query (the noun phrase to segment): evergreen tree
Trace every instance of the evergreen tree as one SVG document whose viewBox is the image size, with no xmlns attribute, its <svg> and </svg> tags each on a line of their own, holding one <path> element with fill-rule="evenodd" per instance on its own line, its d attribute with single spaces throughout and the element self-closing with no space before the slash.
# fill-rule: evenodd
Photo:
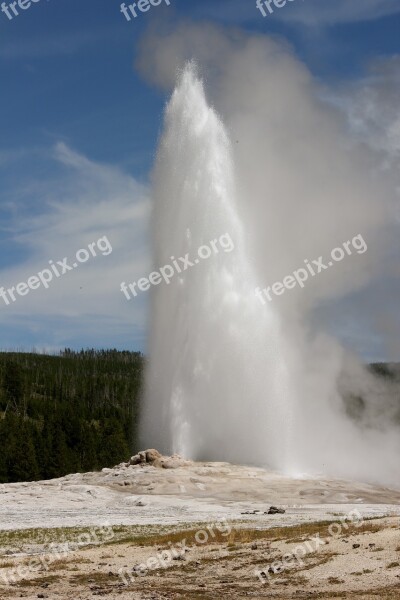
<svg viewBox="0 0 400 600">
<path fill-rule="evenodd" d="M 139 418 L 139 402 L 144 361 L 140 353 L 88 350 L 77 353 L 67 349 L 59 356 L 16 353 L 0 353 L 0 482 L 59 477 L 70 472 L 88 471 L 114 465 L 128 458 L 136 444 L 136 425 Z"/>
<path fill-rule="evenodd" d="M 125 460 L 129 455 L 129 447 L 125 437 L 121 423 L 116 419 L 110 419 L 104 428 L 102 438 L 101 440 L 100 457 L 102 464 L 107 467 L 111 467 Z"/>
<path fill-rule="evenodd" d="M 18 413 L 21 412 L 23 404 L 23 387 L 21 369 L 19 365 L 12 361 L 7 361 L 4 366 L 3 387 L 5 401 L 6 403 L 5 411 L 9 410 L 13 410 Z"/>
<path fill-rule="evenodd" d="M 14 443 L 12 459 L 9 470 L 9 481 L 13 482 L 24 481 L 33 481 L 38 479 L 39 474 L 39 470 L 36 458 L 36 454 L 33 439 L 33 433 L 32 426 L 20 421 L 19 435 L 14 439 Z"/>
</svg>

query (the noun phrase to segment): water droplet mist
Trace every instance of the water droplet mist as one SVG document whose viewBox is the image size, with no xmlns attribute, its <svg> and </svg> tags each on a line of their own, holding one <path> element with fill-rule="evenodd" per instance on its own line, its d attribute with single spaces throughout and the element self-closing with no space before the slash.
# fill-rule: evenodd
<svg viewBox="0 0 400 600">
<path fill-rule="evenodd" d="M 172 279 L 169 285 L 161 284 L 154 290 L 151 307 L 149 357 L 141 432 L 143 442 L 166 453 L 174 452 L 195 460 L 224 460 L 235 463 L 264 465 L 288 474 L 319 473 L 394 483 L 399 480 L 398 453 L 398 431 L 360 428 L 346 416 L 338 389 L 338 380 L 344 364 L 344 352 L 335 341 L 323 335 L 310 341 L 300 323 L 284 318 L 279 303 L 262 305 L 253 293 L 265 276 L 252 254 L 249 231 L 243 222 L 238 195 L 244 191 L 238 180 L 229 137 L 219 115 L 208 105 L 202 83 L 190 63 L 182 73 L 166 110 L 164 132 L 160 142 L 154 175 L 153 251 L 155 267 L 169 264 L 172 257 L 196 256 L 199 247 L 228 233 L 235 247 L 230 253 L 222 251 Z M 276 198 L 269 194 L 270 211 Z"/>
</svg>

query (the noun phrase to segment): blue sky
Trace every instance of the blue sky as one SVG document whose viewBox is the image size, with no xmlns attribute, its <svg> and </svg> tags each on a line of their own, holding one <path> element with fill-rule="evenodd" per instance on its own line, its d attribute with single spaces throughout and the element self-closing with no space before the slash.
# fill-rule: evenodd
<svg viewBox="0 0 400 600">
<path fill-rule="evenodd" d="M 10 21 L 4 13 L 0 13 L 0 76 L 2 86 L 0 120 L 0 285 L 7 288 L 27 279 L 48 266 L 48 260 L 59 261 L 107 234 L 113 248 L 113 254 L 95 258 L 52 284 L 48 290 L 37 290 L 9 305 L 0 300 L 0 345 L 3 349 L 36 347 L 54 350 L 67 346 L 77 348 L 90 346 L 145 349 L 148 298 L 129 304 L 118 290 L 121 280 L 133 280 L 147 272 L 150 265 L 147 230 L 150 207 L 148 184 L 162 122 L 162 114 L 167 96 L 144 81 L 134 68 L 136 45 L 153 21 L 163 21 L 172 26 L 182 18 L 198 21 L 206 20 L 286 39 L 321 84 L 340 90 L 358 90 L 368 83 L 370 64 L 378 58 L 388 60 L 399 54 L 400 4 L 397 0 L 295 0 L 263 19 L 252 0 L 171 0 L 171 6 L 155 7 L 129 22 L 121 14 L 119 0 L 39 0 Z M 372 358 L 388 356 L 378 339 Z M 353 346 L 359 350 L 360 334 L 356 331 Z"/>
</svg>

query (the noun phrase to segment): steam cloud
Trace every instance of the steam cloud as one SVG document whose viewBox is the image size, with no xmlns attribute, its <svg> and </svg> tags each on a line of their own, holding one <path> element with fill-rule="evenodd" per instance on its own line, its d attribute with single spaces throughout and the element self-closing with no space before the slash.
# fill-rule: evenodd
<svg viewBox="0 0 400 600">
<path fill-rule="evenodd" d="M 155 171 L 154 258 L 158 265 L 168 261 L 171 254 L 182 255 L 227 230 L 236 243 L 236 252 L 225 256 L 212 266 L 204 264 L 186 279 L 155 291 L 151 323 L 150 358 L 142 433 L 144 440 L 166 451 L 180 451 L 195 459 L 228 460 L 268 465 L 295 475 L 306 471 L 399 485 L 400 430 L 392 424 L 393 409 L 383 410 L 381 404 L 387 392 L 336 340 L 311 326 L 313 310 L 323 302 L 338 299 L 369 284 L 377 272 L 381 274 L 392 236 L 387 210 L 395 201 L 395 177 L 388 165 L 383 172 L 376 153 L 350 135 L 341 114 L 321 98 L 322 92 L 307 69 L 293 54 L 288 45 L 260 36 L 185 23 L 171 31 L 152 31 L 143 39 L 137 66 L 150 81 L 169 90 L 179 81 L 169 105 Z M 323 256 L 360 232 L 368 243 L 368 252 L 346 260 L 312 280 L 306 287 L 276 299 L 272 306 L 256 306 L 251 296 L 256 286 L 265 287 L 292 273 L 304 259 Z M 367 403 L 366 418 L 357 424 L 347 416 L 343 395 L 361 394 Z M 200 74 L 205 78 L 209 105 L 193 64 L 185 65 L 194 58 Z"/>
</svg>

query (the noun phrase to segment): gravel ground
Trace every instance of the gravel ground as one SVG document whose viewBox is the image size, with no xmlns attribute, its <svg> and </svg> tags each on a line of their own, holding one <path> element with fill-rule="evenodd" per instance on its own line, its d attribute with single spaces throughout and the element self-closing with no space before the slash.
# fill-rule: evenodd
<svg viewBox="0 0 400 600">
<path fill-rule="evenodd" d="M 323 478 L 288 478 L 263 469 L 217 463 L 188 463 L 175 469 L 158 469 L 151 466 L 120 466 L 97 473 L 77 474 L 45 482 L 0 485 L 0 598 L 91 598 L 96 595 L 112 598 L 146 600 L 171 599 L 280 598 L 400 598 L 400 491 L 375 486 Z M 267 514 L 272 504 L 284 510 L 282 514 Z"/>
</svg>

